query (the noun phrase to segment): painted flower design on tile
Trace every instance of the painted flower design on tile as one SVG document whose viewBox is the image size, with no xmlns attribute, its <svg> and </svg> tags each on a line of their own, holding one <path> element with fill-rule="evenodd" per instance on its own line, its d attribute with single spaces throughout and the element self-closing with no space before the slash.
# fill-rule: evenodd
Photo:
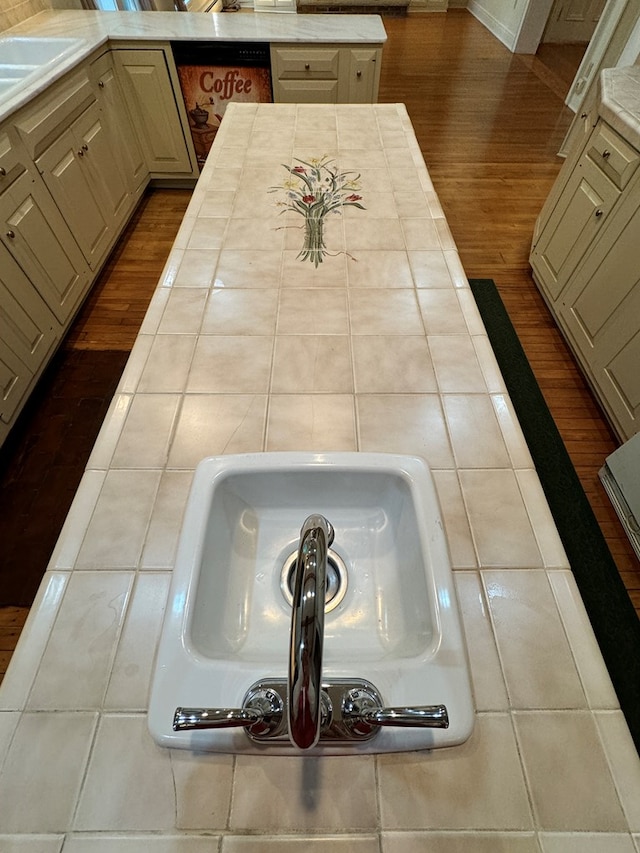
<svg viewBox="0 0 640 853">
<path fill-rule="evenodd" d="M 341 215 L 343 207 L 350 206 L 365 210 L 360 193 L 360 174 L 354 171 L 340 171 L 332 158 L 326 156 L 308 161 L 295 159 L 296 166 L 283 165 L 290 176 L 282 185 L 270 188 L 268 192 L 285 191 L 286 201 L 277 202 L 284 211 L 293 211 L 303 217 L 305 234 L 303 247 L 297 257 L 303 261 L 310 261 L 317 267 L 329 253 L 325 245 L 324 228 L 326 217 L 330 215 Z"/>
</svg>

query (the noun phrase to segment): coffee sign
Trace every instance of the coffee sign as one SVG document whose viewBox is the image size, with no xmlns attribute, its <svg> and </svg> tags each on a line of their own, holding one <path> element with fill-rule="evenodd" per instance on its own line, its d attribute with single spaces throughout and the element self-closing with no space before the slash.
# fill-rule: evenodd
<svg viewBox="0 0 640 853">
<path fill-rule="evenodd" d="M 193 140 L 199 166 L 203 165 L 213 142 L 227 105 L 230 101 L 239 102 L 272 102 L 270 70 L 266 68 L 198 65 L 180 65 L 177 70 L 191 128 Z"/>
</svg>

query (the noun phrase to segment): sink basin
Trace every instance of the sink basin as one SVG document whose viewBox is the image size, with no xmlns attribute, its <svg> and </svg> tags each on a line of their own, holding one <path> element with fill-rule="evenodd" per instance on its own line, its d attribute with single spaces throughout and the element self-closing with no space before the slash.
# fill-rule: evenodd
<svg viewBox="0 0 640 853">
<path fill-rule="evenodd" d="M 56 64 L 81 48 L 85 44 L 82 38 L 5 36 L 0 38 L 0 96 L 9 96 L 13 90 L 31 83 Z"/>
<path fill-rule="evenodd" d="M 186 511 L 156 663 L 148 717 L 150 731 L 157 742 L 167 746 L 230 752 L 289 752 L 289 744 L 255 746 L 241 729 L 174 732 L 171 725 L 176 707 L 239 707 L 250 684 L 266 678 L 286 678 L 291 614 L 289 583 L 302 523 L 310 513 L 323 513 L 336 529 L 330 557 L 323 665 L 323 679 L 364 678 L 376 685 L 386 706 L 446 704 L 450 721 L 449 729 L 383 729 L 368 743 L 317 745 L 318 753 L 378 752 L 449 746 L 462 742 L 471 734 L 474 717 L 465 650 L 458 615 L 453 581 L 438 503 L 430 471 L 422 459 L 388 454 L 358 453 L 264 453 L 203 459 L 196 471 Z"/>
<path fill-rule="evenodd" d="M 6 36 L 0 38 L 0 65 L 10 65 L 41 66 L 58 60 L 77 49 L 83 44 L 84 39 L 73 37 L 36 37 Z"/>
</svg>

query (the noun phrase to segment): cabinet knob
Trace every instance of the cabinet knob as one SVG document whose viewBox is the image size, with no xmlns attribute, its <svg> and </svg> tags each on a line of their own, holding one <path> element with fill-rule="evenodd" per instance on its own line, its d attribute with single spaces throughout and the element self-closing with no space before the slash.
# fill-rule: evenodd
<svg viewBox="0 0 640 853">
<path fill-rule="evenodd" d="M 361 78 L 362 74 L 362 72 L 363 71 L 359 70 L 356 72 L 356 76 L 359 78 Z"/>
<path fill-rule="evenodd" d="M 11 229 L 6 232 L 7 239 L 8 238 L 12 240 L 15 238 L 15 232 Z"/>
<path fill-rule="evenodd" d="M 310 70 L 310 65 L 309 63 L 305 63 L 305 70 Z"/>
<path fill-rule="evenodd" d="M 84 151 L 81 149 L 80 148 L 77 152 L 77 154 L 79 157 L 83 157 L 84 155 Z"/>
<path fill-rule="evenodd" d="M 104 89 L 105 85 L 104 80 L 103 82 L 102 80 L 98 82 L 98 87 L 102 89 Z"/>
<path fill-rule="evenodd" d="M 0 166 L 0 177 L 2 177 L 6 176 L 6 172 L 5 168 Z"/>
<path fill-rule="evenodd" d="M 610 157 L 611 153 L 608 149 L 605 149 L 602 153 L 602 157 L 605 159 L 607 159 Z"/>
<path fill-rule="evenodd" d="M 86 152 L 88 150 L 88 146 L 86 143 L 82 145 L 82 150 Z"/>
<path fill-rule="evenodd" d="M 595 217 L 599 219 L 600 218 L 603 216 L 604 212 L 603 210 L 599 208 L 595 212 Z"/>
</svg>

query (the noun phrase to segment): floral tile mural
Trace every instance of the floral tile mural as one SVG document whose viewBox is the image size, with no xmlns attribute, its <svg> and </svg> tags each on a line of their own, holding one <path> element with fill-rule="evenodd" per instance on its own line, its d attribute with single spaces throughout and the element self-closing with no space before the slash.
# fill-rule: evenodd
<svg viewBox="0 0 640 853">
<path fill-rule="evenodd" d="M 270 188 L 269 192 L 284 191 L 286 200 L 276 203 L 284 209 L 280 212 L 292 211 L 303 217 L 305 233 L 303 247 L 297 257 L 302 261 L 309 261 L 317 267 L 330 252 L 326 247 L 324 235 L 325 218 L 332 215 L 341 215 L 344 206 L 351 206 L 361 209 L 366 209 L 361 203 L 362 197 L 358 192 L 360 188 L 360 174 L 354 171 L 339 171 L 335 161 L 327 156 L 306 161 L 295 159 L 296 166 L 283 165 L 290 176 L 282 185 Z"/>
</svg>

